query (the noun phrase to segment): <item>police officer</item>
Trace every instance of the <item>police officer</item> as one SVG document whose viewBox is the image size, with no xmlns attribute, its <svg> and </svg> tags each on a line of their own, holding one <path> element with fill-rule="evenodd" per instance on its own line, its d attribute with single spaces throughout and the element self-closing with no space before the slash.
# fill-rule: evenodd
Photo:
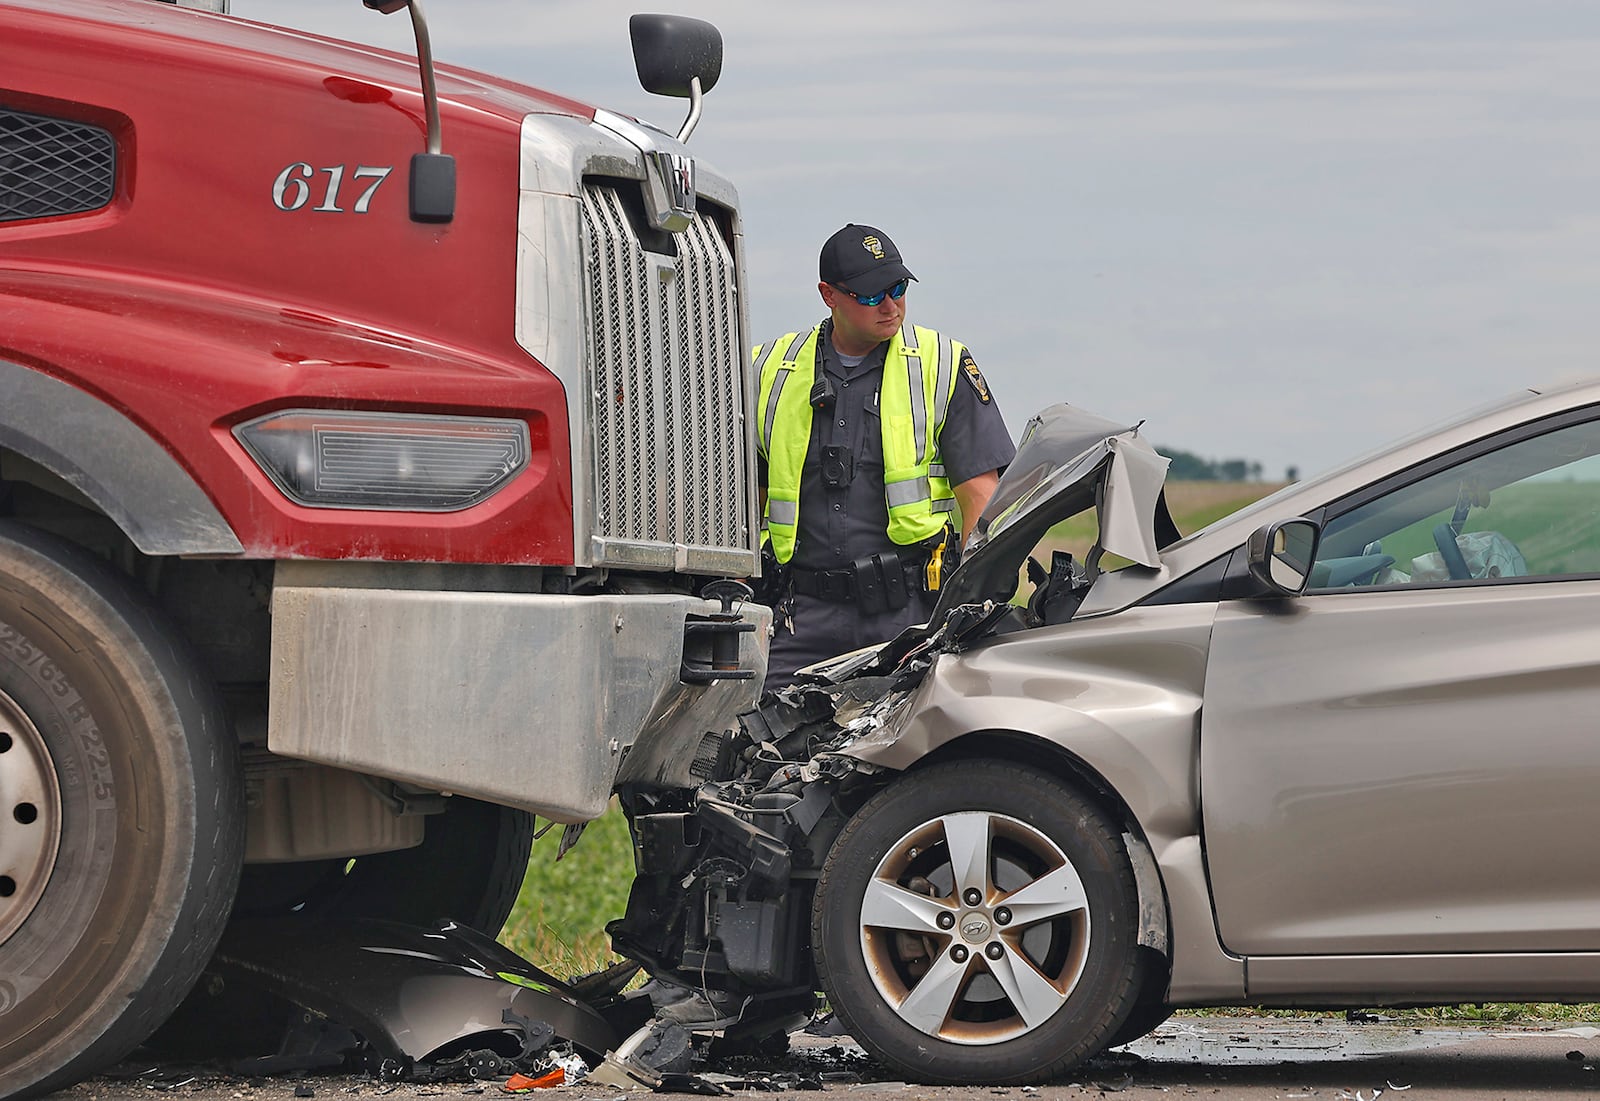
<svg viewBox="0 0 1600 1101">
<path fill-rule="evenodd" d="M 758 413 L 761 491 L 767 571 L 776 567 L 776 584 L 767 590 L 778 611 L 766 688 L 788 684 L 797 669 L 830 656 L 892 638 L 908 625 L 929 619 L 942 583 L 1016 449 L 981 371 L 964 345 L 906 320 L 907 289 L 914 278 L 889 236 L 874 227 L 850 224 L 833 234 L 820 250 L 818 290 L 831 315 L 807 332 L 789 333 L 753 351 L 760 378 Z M 955 507 L 959 506 L 962 531 L 953 530 Z"/>
</svg>

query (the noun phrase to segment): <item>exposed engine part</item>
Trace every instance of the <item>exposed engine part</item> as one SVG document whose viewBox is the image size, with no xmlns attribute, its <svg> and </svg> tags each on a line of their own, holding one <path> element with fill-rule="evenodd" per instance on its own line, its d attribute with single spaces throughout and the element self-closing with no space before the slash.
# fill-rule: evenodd
<svg viewBox="0 0 1600 1101">
<path fill-rule="evenodd" d="M 836 752 L 875 727 L 906 693 L 896 690 L 904 674 L 859 677 L 833 684 L 820 677 L 768 694 L 757 709 L 740 716 L 740 733 L 703 739 L 693 771 L 707 780 L 694 790 L 627 789 L 620 793 L 633 830 L 637 874 L 625 916 L 607 927 L 616 951 L 643 962 L 654 975 L 689 987 L 748 999 L 746 1006 L 772 1001 L 788 1014 L 817 987 L 810 960 L 809 922 L 812 888 L 831 841 L 852 810 L 875 788 L 877 768 Z"/>
</svg>

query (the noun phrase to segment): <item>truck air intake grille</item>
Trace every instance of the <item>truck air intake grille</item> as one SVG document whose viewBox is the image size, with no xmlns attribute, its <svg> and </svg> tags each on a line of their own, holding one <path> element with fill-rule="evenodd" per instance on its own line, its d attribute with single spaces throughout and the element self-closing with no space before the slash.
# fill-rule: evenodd
<svg viewBox="0 0 1600 1101">
<path fill-rule="evenodd" d="M 596 564 L 652 566 L 707 573 L 743 573 L 753 564 L 726 552 L 749 552 L 751 544 L 745 441 L 746 375 L 740 331 L 735 262 L 718 228 L 702 214 L 675 240 L 676 257 L 642 249 L 617 185 L 588 182 L 582 196 L 584 251 L 590 315 L 589 380 L 594 409 L 594 524 Z"/>
<path fill-rule="evenodd" d="M 94 126 L 0 109 L 0 222 L 50 217 L 87 212 L 107 206 L 113 197 L 115 181 L 115 144 L 109 132 Z"/>
</svg>

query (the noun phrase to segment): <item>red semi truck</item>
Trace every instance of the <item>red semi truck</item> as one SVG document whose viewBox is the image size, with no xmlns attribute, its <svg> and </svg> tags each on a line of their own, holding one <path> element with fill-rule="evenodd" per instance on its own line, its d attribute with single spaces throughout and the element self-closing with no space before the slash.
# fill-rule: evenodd
<svg viewBox="0 0 1600 1101">
<path fill-rule="evenodd" d="M 431 65 L 420 13 L 417 58 L 149 0 L 0 0 L 0 1097 L 59 1086 L 120 1056 L 162 1023 L 200 973 L 230 916 L 314 909 L 423 922 L 444 916 L 496 930 L 522 881 L 535 814 L 573 824 L 598 816 L 617 782 L 688 786 L 697 746 L 753 701 L 764 669 L 768 612 L 706 582 L 756 573 L 758 546 L 740 223 L 735 189 L 683 145 L 722 63 L 716 31 L 693 20 L 635 17 L 634 50 L 647 88 L 692 99 L 678 134 L 491 76 Z"/>
</svg>

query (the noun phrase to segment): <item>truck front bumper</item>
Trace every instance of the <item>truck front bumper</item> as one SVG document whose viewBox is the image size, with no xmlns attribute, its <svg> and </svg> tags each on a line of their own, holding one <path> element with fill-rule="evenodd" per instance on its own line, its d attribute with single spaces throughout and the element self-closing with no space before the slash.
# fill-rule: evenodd
<svg viewBox="0 0 1600 1101">
<path fill-rule="evenodd" d="M 583 822 L 603 813 L 619 775 L 687 786 L 689 765 L 704 735 L 737 726 L 736 715 L 754 706 L 765 674 L 771 611 L 748 602 L 737 613 L 755 628 L 739 635 L 739 668 L 747 677 L 693 685 L 682 680 L 686 625 L 718 613 L 719 604 L 684 595 L 559 595 L 284 584 L 274 589 L 268 744 L 274 753 L 521 808 L 560 822 Z"/>
</svg>

